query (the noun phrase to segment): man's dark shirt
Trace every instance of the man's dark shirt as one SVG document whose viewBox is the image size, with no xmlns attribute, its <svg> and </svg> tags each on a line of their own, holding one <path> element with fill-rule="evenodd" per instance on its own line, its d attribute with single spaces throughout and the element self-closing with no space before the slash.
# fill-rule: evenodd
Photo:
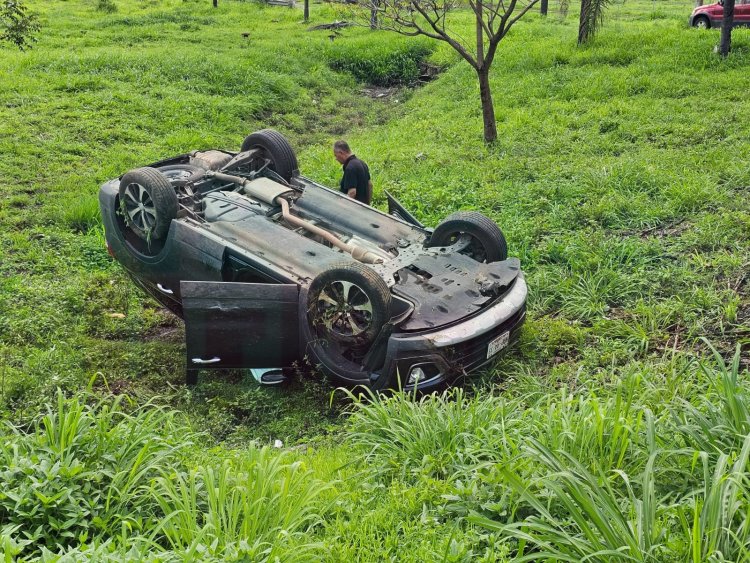
<svg viewBox="0 0 750 563">
<path fill-rule="evenodd" d="M 352 155 L 343 163 L 343 177 L 340 184 L 340 191 L 345 194 L 351 189 L 356 188 L 356 199 L 366 204 L 370 204 L 370 197 L 368 185 L 370 180 L 370 176 L 369 169 L 366 163 L 356 157 L 356 155 Z"/>
</svg>

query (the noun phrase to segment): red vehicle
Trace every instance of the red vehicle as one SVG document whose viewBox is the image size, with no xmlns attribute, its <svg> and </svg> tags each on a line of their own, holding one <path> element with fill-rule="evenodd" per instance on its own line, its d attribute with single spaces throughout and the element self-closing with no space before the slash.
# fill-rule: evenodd
<svg viewBox="0 0 750 563">
<path fill-rule="evenodd" d="M 723 13 L 723 0 L 719 0 L 717 3 L 696 7 L 693 11 L 689 19 L 689 26 L 706 29 L 711 28 L 720 28 L 722 23 Z M 734 15 L 734 26 L 750 25 L 750 0 L 736 0 Z"/>
</svg>

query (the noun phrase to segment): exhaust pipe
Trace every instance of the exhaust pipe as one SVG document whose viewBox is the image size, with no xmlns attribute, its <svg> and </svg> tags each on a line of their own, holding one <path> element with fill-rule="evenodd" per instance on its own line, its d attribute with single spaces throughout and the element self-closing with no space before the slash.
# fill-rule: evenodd
<svg viewBox="0 0 750 563">
<path fill-rule="evenodd" d="M 326 240 L 336 247 L 351 255 L 354 259 L 367 264 L 376 264 L 384 262 L 383 258 L 372 252 L 359 246 L 347 244 L 330 232 L 307 221 L 291 214 L 288 202 L 281 194 L 291 191 L 286 187 L 271 181 L 253 185 L 264 178 L 253 180 L 218 172 L 208 172 L 207 175 L 226 182 L 238 184 L 243 187 L 246 194 L 269 204 L 277 204 L 281 206 L 283 219 L 290 224 L 300 227 Z"/>
</svg>

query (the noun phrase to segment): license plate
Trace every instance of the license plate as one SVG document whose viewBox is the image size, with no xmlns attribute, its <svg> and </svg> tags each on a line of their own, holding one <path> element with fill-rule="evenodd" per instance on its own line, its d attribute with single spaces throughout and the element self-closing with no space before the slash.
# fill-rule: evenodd
<svg viewBox="0 0 750 563">
<path fill-rule="evenodd" d="M 487 360 L 493 356 L 508 345 L 509 341 L 509 332 L 505 332 L 488 343 L 488 347 L 487 354 Z"/>
</svg>

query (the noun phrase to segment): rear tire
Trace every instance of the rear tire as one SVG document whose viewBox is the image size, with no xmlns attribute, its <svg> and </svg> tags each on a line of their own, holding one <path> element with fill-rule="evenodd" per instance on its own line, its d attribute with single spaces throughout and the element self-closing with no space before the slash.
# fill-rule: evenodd
<svg viewBox="0 0 750 563">
<path fill-rule="evenodd" d="M 120 211 L 127 226 L 140 238 L 147 241 L 162 239 L 166 236 L 172 220 L 176 217 L 178 209 L 178 199 L 174 188 L 170 182 L 164 175 L 154 168 L 144 167 L 127 172 L 121 179 L 119 190 Z"/>
<path fill-rule="evenodd" d="M 467 212 L 456 212 L 450 215 L 437 226 L 430 239 L 429 247 L 442 246 L 448 246 L 456 242 L 461 235 L 470 235 L 471 243 L 464 253 L 470 256 L 479 262 L 493 262 L 506 260 L 508 253 L 506 239 L 498 226 L 490 219 L 478 212 L 471 211 Z"/>
<path fill-rule="evenodd" d="M 336 265 L 318 275 L 310 285 L 307 304 L 308 320 L 313 331 L 325 339 L 333 341 L 352 349 L 368 346 L 375 340 L 383 326 L 390 319 L 391 299 L 390 290 L 384 280 L 373 270 L 359 263 L 344 262 Z"/>
<path fill-rule="evenodd" d="M 265 157 L 271 160 L 270 168 L 282 177 L 284 180 L 289 181 L 298 172 L 298 164 L 296 156 L 291 146 L 284 136 L 272 129 L 263 129 L 247 136 L 244 141 L 241 148 L 242 152 L 257 148 L 261 149 Z"/>
</svg>

